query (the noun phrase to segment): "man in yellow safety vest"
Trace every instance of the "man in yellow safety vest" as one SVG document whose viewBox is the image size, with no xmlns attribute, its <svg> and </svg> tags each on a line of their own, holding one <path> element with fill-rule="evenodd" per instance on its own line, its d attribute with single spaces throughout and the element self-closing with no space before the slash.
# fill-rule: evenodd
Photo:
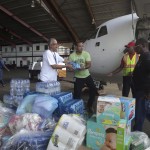
<svg viewBox="0 0 150 150">
<path fill-rule="evenodd" d="M 122 96 L 128 97 L 130 90 L 131 87 L 132 95 L 134 98 L 134 88 L 132 80 L 132 74 L 136 64 L 139 58 L 139 56 L 134 50 L 135 43 L 133 41 L 129 43 L 127 44 L 129 45 L 124 46 L 127 48 L 127 52 L 124 55 L 121 61 L 121 63 L 119 67 L 112 72 L 107 75 L 111 76 L 123 70 L 123 83 Z"/>
</svg>

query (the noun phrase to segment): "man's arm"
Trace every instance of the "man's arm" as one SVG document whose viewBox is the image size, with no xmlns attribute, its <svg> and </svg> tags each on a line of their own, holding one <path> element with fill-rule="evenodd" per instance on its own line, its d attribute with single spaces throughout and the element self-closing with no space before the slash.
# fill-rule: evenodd
<svg viewBox="0 0 150 150">
<path fill-rule="evenodd" d="M 91 66 L 91 61 L 86 61 L 84 69 L 89 69 Z"/>
<path fill-rule="evenodd" d="M 50 66 L 54 69 L 57 69 L 68 68 L 68 69 L 72 68 L 72 65 L 68 64 L 63 65 L 55 64 Z"/>
<path fill-rule="evenodd" d="M 121 62 L 121 65 L 112 72 L 113 75 L 119 73 L 123 68 L 123 64 Z"/>
<path fill-rule="evenodd" d="M 121 72 L 124 66 L 124 63 L 123 58 L 122 58 L 120 66 L 110 73 L 109 72 L 108 76 L 111 76 L 120 72 L 120 70 Z"/>
</svg>

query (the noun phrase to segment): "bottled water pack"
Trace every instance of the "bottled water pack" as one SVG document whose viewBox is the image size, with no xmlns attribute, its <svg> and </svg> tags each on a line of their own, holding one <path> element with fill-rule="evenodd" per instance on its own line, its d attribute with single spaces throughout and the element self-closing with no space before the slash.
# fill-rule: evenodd
<svg viewBox="0 0 150 150">
<path fill-rule="evenodd" d="M 11 96 L 22 95 L 26 92 L 29 92 L 30 90 L 30 80 L 28 79 L 12 79 L 10 83 L 10 94 Z"/>
<path fill-rule="evenodd" d="M 56 81 L 51 81 L 49 82 L 37 82 L 36 85 L 36 92 L 46 93 L 47 94 L 52 95 L 60 92 L 61 91 L 60 82 Z"/>
<path fill-rule="evenodd" d="M 4 105 L 8 108 L 12 108 L 10 109 L 16 110 L 17 106 L 16 105 L 13 97 L 7 94 L 3 95 L 3 99 Z"/>
<path fill-rule="evenodd" d="M 13 98 L 17 104 L 19 104 L 23 98 L 23 95 L 28 92 L 30 91 L 30 80 L 28 79 L 12 79 L 10 82 L 10 96 L 13 97 Z"/>
<path fill-rule="evenodd" d="M 83 100 L 79 99 L 73 99 L 73 95 L 72 92 L 60 92 L 60 93 L 53 95 L 52 96 L 58 100 L 58 107 L 55 111 L 54 113 L 55 117 L 59 117 L 63 114 L 67 114 L 71 113 L 78 114 L 83 114 L 84 112 L 84 104 Z"/>
</svg>

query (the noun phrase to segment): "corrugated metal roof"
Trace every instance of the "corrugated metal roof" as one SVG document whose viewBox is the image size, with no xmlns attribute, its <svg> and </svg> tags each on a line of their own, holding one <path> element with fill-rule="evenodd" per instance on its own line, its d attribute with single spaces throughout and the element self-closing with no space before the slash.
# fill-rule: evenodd
<svg viewBox="0 0 150 150">
<path fill-rule="evenodd" d="M 45 42 L 51 37 L 55 37 L 58 41 L 65 42 L 72 42 L 81 40 L 83 41 L 87 39 L 95 30 L 100 24 L 113 18 L 131 13 L 130 0 L 5 0 L 0 0 L 0 45 L 13 45 L 17 44 L 30 43 Z M 35 7 L 31 7 L 32 1 L 36 2 L 35 3 Z M 42 7 L 44 3 L 45 7 Z"/>
</svg>

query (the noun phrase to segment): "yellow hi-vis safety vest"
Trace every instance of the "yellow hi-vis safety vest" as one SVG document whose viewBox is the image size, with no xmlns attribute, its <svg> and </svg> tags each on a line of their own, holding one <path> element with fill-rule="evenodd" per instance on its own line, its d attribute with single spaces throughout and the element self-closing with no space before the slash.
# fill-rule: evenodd
<svg viewBox="0 0 150 150">
<path fill-rule="evenodd" d="M 131 60 L 128 53 L 126 53 L 123 58 L 124 64 L 123 72 L 123 76 L 131 76 L 135 67 L 136 64 L 139 58 L 139 55 L 135 53 L 132 58 Z"/>
</svg>

